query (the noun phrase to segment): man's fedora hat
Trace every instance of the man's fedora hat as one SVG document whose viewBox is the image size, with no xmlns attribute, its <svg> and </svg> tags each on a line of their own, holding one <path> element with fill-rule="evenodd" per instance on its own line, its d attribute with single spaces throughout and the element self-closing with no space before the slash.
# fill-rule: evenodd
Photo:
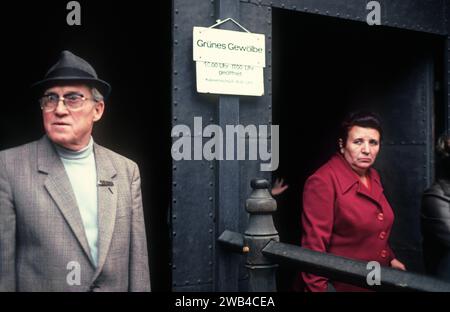
<svg viewBox="0 0 450 312">
<path fill-rule="evenodd" d="M 88 62 L 69 51 L 66 50 L 61 52 L 58 62 L 51 67 L 46 74 L 43 80 L 37 82 L 32 85 L 32 89 L 36 94 L 44 92 L 47 89 L 53 86 L 69 82 L 80 83 L 84 83 L 89 86 L 97 88 L 104 97 L 108 96 L 111 90 L 111 86 L 106 82 L 98 78 L 97 74 L 93 67 Z"/>
</svg>

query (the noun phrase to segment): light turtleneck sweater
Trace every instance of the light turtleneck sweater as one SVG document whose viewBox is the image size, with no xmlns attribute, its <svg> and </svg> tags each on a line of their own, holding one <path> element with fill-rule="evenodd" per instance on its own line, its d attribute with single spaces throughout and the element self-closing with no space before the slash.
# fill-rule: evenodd
<svg viewBox="0 0 450 312">
<path fill-rule="evenodd" d="M 78 151 L 73 151 L 55 144 L 54 145 L 59 156 L 62 161 L 74 192 L 80 212 L 86 235 L 89 244 L 91 255 L 95 265 L 97 267 L 98 255 L 98 213 L 97 190 L 97 177 L 95 159 L 93 148 L 93 140 L 92 136 L 87 146 Z"/>
</svg>

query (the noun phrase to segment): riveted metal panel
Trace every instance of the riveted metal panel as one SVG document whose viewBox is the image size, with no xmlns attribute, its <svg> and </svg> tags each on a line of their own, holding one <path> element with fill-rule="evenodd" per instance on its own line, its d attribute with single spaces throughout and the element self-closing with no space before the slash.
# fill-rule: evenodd
<svg viewBox="0 0 450 312">
<path fill-rule="evenodd" d="M 172 270 L 173 278 L 172 283 L 174 289 L 184 286 L 190 286 L 212 282 L 212 274 L 213 258 L 212 249 L 214 230 L 214 163 L 204 160 L 185 161 L 173 162 L 172 211 L 171 219 L 172 227 Z"/>
<path fill-rule="evenodd" d="M 406 54 L 409 49 L 413 50 L 412 45 L 399 52 L 402 52 L 396 56 L 390 71 L 392 75 L 391 77 L 383 77 L 383 84 L 384 92 L 377 92 L 376 87 L 365 91 L 372 95 L 368 106 L 375 107 L 379 114 L 383 116 L 383 120 L 386 142 L 387 144 L 410 145 L 421 144 L 425 145 L 429 137 L 431 129 L 428 124 L 430 120 L 428 113 L 429 107 L 431 104 L 429 97 L 429 91 L 432 86 L 432 82 L 429 77 L 431 66 L 431 59 L 427 57 L 423 59 L 419 59 L 416 53 Z M 382 58 L 384 62 L 387 62 L 386 58 Z"/>
<path fill-rule="evenodd" d="M 401 54 L 397 56 L 396 66 L 392 66 L 391 77 L 386 77 L 385 84 L 393 86 L 379 98 L 375 97 L 379 102 L 379 111 L 383 118 L 385 133 L 385 140 L 377 161 L 386 195 L 394 210 L 396 218 L 391 236 L 391 243 L 398 257 L 405 262 L 409 270 L 422 272 L 423 268 L 420 223 L 420 206 L 422 193 L 433 181 L 434 152 L 433 117 L 433 60 L 428 47 L 415 46 L 413 42 L 403 47 Z M 407 50 L 414 51 L 408 54 Z"/>
<path fill-rule="evenodd" d="M 241 8 L 242 16 L 246 16 L 244 23 L 249 30 L 259 33 L 264 33 L 266 36 L 266 67 L 264 70 L 264 80 L 265 92 L 263 97 L 241 97 L 241 111 L 240 115 L 241 124 L 246 125 L 254 125 L 258 127 L 260 125 L 270 126 L 272 122 L 272 60 L 271 56 L 272 42 L 271 32 L 272 11 L 271 7 L 257 6 L 251 3 L 242 3 Z M 245 230 L 247 223 L 248 215 L 245 209 L 245 202 L 252 190 L 250 184 L 251 180 L 257 178 L 266 179 L 270 181 L 271 172 L 262 172 L 260 166 L 260 161 L 247 160 L 240 162 L 240 173 L 241 177 L 240 186 L 241 191 L 240 200 L 242 204 L 240 222 L 240 229 Z M 246 137 L 246 150 L 249 151 L 249 143 L 257 145 L 259 141 L 255 138 L 250 138 Z M 244 269 L 241 274 L 244 278 L 247 274 Z M 265 137 L 261 139 L 269 140 L 270 138 Z M 270 141 L 266 145 L 270 147 Z"/>
<path fill-rule="evenodd" d="M 398 258 L 405 262 L 410 271 L 421 271 L 423 266 L 422 262 L 420 224 L 420 205 L 421 195 L 427 184 L 424 178 L 427 174 L 428 169 L 426 147 L 423 143 L 416 145 L 383 145 L 377 164 L 382 181 L 385 193 L 394 211 L 395 217 L 395 221 L 390 240 Z"/>
<path fill-rule="evenodd" d="M 175 0 L 173 7 L 174 12 L 173 17 L 173 53 L 172 76 L 172 105 L 173 125 L 181 124 L 185 124 L 189 126 L 193 129 L 193 116 L 203 117 L 203 121 L 212 122 L 215 115 L 215 105 L 218 96 L 201 94 L 196 92 L 195 62 L 193 61 L 192 40 L 192 30 L 194 26 L 208 27 L 214 23 L 214 6 L 212 2 L 207 0 L 193 1 L 195 0 L 183 1 Z"/>
<path fill-rule="evenodd" d="M 216 230 L 215 237 L 218 238 L 225 230 L 238 230 L 239 210 L 239 196 L 240 192 L 239 185 L 240 178 L 239 171 L 239 160 L 231 160 L 227 156 L 225 161 L 217 161 L 216 180 Z M 214 290 L 219 291 L 235 291 L 239 286 L 238 274 L 240 257 L 225 250 L 216 242 L 214 250 L 215 260 Z M 239 124 L 240 112 L 240 96 L 235 96 L 221 95 L 218 102 L 217 113 L 218 123 L 222 129 L 226 129 L 228 125 L 234 125 Z M 223 20 L 229 18 L 240 21 L 240 13 L 239 0 L 217 0 L 215 13 L 217 18 Z M 237 24 L 229 22 L 218 26 L 222 29 L 233 30 L 239 30 Z M 226 149 L 234 146 L 226 142 Z"/>
<path fill-rule="evenodd" d="M 213 279 L 224 273 L 214 267 L 221 265 L 216 257 L 220 252 L 214 239 L 217 229 L 217 211 L 220 187 L 217 178 L 220 173 L 217 161 L 185 161 L 173 161 L 172 214 L 171 213 L 172 235 L 172 286 L 175 291 L 206 290 L 221 289 L 223 282 L 215 285 Z M 172 85 L 172 125 L 187 125 L 191 131 L 191 135 L 199 138 L 203 135 L 194 130 L 194 117 L 202 117 L 202 126 L 199 130 L 210 124 L 219 124 L 218 107 L 221 96 L 196 93 L 195 63 L 192 59 L 192 26 L 208 27 L 215 23 L 215 10 L 218 3 L 213 1 L 185 0 L 175 0 L 173 7 L 173 52 Z M 239 124 L 245 125 L 268 125 L 271 121 L 271 61 L 270 57 L 271 39 L 266 36 L 267 62 L 264 75 L 265 83 L 265 95 L 261 97 L 240 97 Z M 240 161 L 238 167 L 239 185 L 238 200 L 239 204 L 235 230 L 243 232 L 246 226 L 247 216 L 245 209 L 245 201 L 250 192 L 250 179 L 260 176 L 259 161 Z M 245 17 L 237 21 L 252 32 L 271 34 L 271 8 L 255 6 L 245 2 L 240 8 L 240 16 Z M 246 273 L 243 258 L 239 266 L 239 289 L 246 289 Z M 211 138 L 203 138 L 203 143 Z"/>
<path fill-rule="evenodd" d="M 437 34 L 448 34 L 445 23 L 445 5 L 446 0 L 405 0 L 401 1 L 379 0 L 381 12 L 381 24 L 387 26 Z M 302 12 L 328 16 L 332 16 L 345 19 L 360 21 L 366 23 L 367 14 L 371 11 L 365 8 L 369 0 L 355 0 L 353 1 L 343 0 L 256 0 L 241 0 L 255 5 L 270 6 Z"/>
<path fill-rule="evenodd" d="M 272 122 L 272 26 L 272 8 L 251 3 L 241 2 L 241 16 L 246 16 L 242 20 L 246 28 L 253 32 L 261 33 L 265 34 L 266 44 L 266 67 L 264 70 L 264 96 L 258 97 L 242 97 L 240 108 L 240 121 L 242 125 L 253 125 L 257 126 L 262 125 L 270 126 Z M 240 201 L 244 204 L 251 192 L 250 181 L 255 178 L 260 178 L 270 180 L 271 172 L 262 172 L 260 169 L 260 161 L 247 160 L 240 162 L 241 178 L 241 192 Z M 244 205 L 241 210 L 242 211 L 240 228 L 245 229 L 247 217 Z M 250 140 L 254 144 L 258 143 L 256 138 L 246 138 L 247 151 Z M 266 140 L 271 138 L 264 137 Z M 268 145 L 270 148 L 270 141 Z"/>
<path fill-rule="evenodd" d="M 256 125 L 269 124 L 272 120 L 272 47 L 272 27 L 271 23 L 272 19 L 272 10 L 270 7 L 256 6 L 254 4 L 246 3 L 241 3 L 241 10 L 242 22 L 246 28 L 253 32 L 265 34 L 266 62 L 266 66 L 264 70 L 264 96 L 258 97 L 241 97 L 240 110 L 240 120 L 241 124 L 246 125 L 251 124 Z"/>
<path fill-rule="evenodd" d="M 241 97 L 240 110 L 240 123 L 245 126 L 250 125 L 258 126 L 263 125 L 270 126 L 272 119 L 272 60 L 271 56 L 272 42 L 271 32 L 272 26 L 272 8 L 266 7 L 243 2 L 241 5 L 241 16 L 245 16 L 242 20 L 246 28 L 253 32 L 266 34 L 266 67 L 264 70 L 264 96 L 258 97 Z M 262 172 L 260 169 L 260 162 L 253 160 L 240 161 L 240 200 L 241 204 L 240 213 L 240 232 L 243 233 L 247 225 L 248 215 L 245 209 L 245 202 L 252 190 L 250 186 L 250 180 L 257 178 L 262 178 L 270 181 L 271 172 Z M 247 272 L 243 265 L 245 261 L 242 258 L 240 273 L 240 279 L 246 279 Z M 258 142 L 257 138 L 249 138 L 245 138 L 246 143 L 246 151 L 249 151 L 249 141 L 256 146 Z M 242 286 L 244 291 L 246 287 L 245 283 Z M 270 141 L 267 145 L 270 146 Z"/>
<path fill-rule="evenodd" d="M 212 291 L 212 286 L 214 258 L 212 248 L 214 240 L 214 163 L 204 160 L 183 160 L 173 162 L 171 222 L 172 240 L 172 289 L 176 291 Z M 172 125 L 186 124 L 193 133 L 194 117 L 202 117 L 203 127 L 210 123 L 214 122 L 216 96 L 201 95 L 196 92 L 195 65 L 192 59 L 192 32 L 193 26 L 211 26 L 214 22 L 214 3 L 208 0 L 173 0 L 173 28 L 172 93 Z M 191 133 L 192 137 L 199 134 Z"/>
</svg>

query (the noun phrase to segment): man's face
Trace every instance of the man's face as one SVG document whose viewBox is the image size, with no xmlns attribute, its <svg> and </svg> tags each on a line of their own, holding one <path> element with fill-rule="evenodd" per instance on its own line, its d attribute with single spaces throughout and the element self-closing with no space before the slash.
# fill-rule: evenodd
<svg viewBox="0 0 450 312">
<path fill-rule="evenodd" d="M 63 85 L 49 88 L 45 91 L 44 95 L 53 94 L 60 98 L 72 94 L 79 94 L 86 98 L 80 108 L 70 110 L 64 105 L 63 101 L 59 101 L 56 107 L 53 111 L 47 111 L 43 108 L 43 122 L 46 133 L 50 140 L 59 145 L 72 150 L 79 150 L 86 146 L 89 142 L 93 127 L 94 122 L 98 121 L 102 116 L 104 109 L 104 101 L 94 102 L 91 90 L 87 85 Z"/>
</svg>

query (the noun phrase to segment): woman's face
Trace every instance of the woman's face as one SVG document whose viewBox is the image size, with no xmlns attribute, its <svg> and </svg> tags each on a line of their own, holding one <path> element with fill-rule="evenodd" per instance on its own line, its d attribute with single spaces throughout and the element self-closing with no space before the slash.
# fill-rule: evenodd
<svg viewBox="0 0 450 312">
<path fill-rule="evenodd" d="M 349 131 L 347 140 L 341 150 L 341 152 L 354 171 L 361 175 L 365 173 L 374 163 L 380 148 L 380 134 L 378 130 L 371 128 L 366 128 L 357 126 L 353 126 Z"/>
</svg>

